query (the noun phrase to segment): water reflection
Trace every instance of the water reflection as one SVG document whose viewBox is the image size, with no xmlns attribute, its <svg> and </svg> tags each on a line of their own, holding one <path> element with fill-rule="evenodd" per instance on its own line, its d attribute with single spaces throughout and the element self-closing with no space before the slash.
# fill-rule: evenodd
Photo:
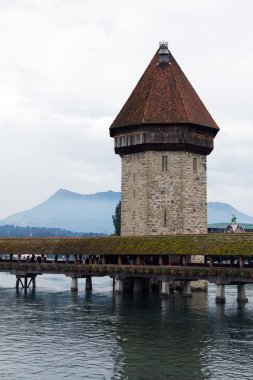
<svg viewBox="0 0 253 380">
<path fill-rule="evenodd" d="M 207 295 L 203 293 L 197 298 L 187 299 L 178 294 L 167 299 L 161 298 L 156 294 L 150 294 L 146 296 L 134 294 L 119 296 L 116 303 L 117 327 L 120 345 L 124 354 L 123 379 L 188 379 L 204 379 L 201 369 L 200 356 L 202 337 L 205 332 L 205 327 L 200 321 L 206 319 L 207 309 Z"/>
<path fill-rule="evenodd" d="M 170 379 L 177 380 L 234 379 L 238 378 L 250 379 L 253 368 L 253 316 L 252 312 L 253 294 L 252 287 L 248 288 L 249 305 L 239 305 L 235 302 L 236 290 L 232 287 L 227 290 L 227 301 L 225 305 L 215 303 L 215 289 L 212 285 L 208 293 L 193 294 L 192 299 L 184 298 L 177 293 L 167 299 L 154 293 L 113 295 L 111 279 L 99 279 L 94 282 L 94 291 L 85 293 L 82 289 L 77 293 L 71 293 L 69 279 L 63 278 L 62 282 L 49 279 L 50 287 L 47 282 L 33 291 L 29 289 L 26 294 L 22 289 L 16 292 L 14 288 L 0 288 L 0 336 L 1 342 L 0 351 L 1 379 L 62 379 L 67 378 L 84 379 L 157 380 Z"/>
</svg>

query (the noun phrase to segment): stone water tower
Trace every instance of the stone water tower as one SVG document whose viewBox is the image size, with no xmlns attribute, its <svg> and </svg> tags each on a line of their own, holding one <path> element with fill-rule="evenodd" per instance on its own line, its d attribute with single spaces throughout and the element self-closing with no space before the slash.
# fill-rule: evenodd
<svg viewBox="0 0 253 380">
<path fill-rule="evenodd" d="M 115 153 L 120 155 L 122 160 L 121 209 L 121 235 L 154 235 L 161 234 L 206 233 L 207 227 L 206 156 L 213 150 L 213 140 L 219 129 L 167 47 L 167 43 L 161 43 L 158 50 L 123 107 L 110 127 L 110 136 L 114 138 L 115 148 Z"/>
</svg>

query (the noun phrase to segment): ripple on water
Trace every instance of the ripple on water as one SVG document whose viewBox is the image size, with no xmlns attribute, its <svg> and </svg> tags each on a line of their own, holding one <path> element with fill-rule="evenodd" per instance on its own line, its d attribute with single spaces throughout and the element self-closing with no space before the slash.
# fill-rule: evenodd
<svg viewBox="0 0 253 380">
<path fill-rule="evenodd" d="M 235 301 L 235 288 L 231 287 L 227 290 L 227 304 L 222 306 L 214 304 L 215 288 L 210 286 L 208 294 L 194 294 L 192 299 L 185 299 L 178 294 L 166 299 L 160 298 L 158 294 L 129 294 L 113 297 L 111 290 L 111 279 L 94 280 L 94 292 L 86 294 L 82 291 L 73 295 L 67 289 L 69 285 L 68 278 L 57 281 L 45 278 L 45 282 L 33 292 L 28 291 L 26 296 L 22 291 L 18 293 L 12 288 L 0 288 L 0 306 L 1 310 L 0 329 L 0 367 L 1 379 L 80 379 L 161 380 L 166 379 L 181 380 L 252 379 L 253 365 L 253 312 L 253 287 L 248 287 L 249 304 L 240 308 Z"/>
</svg>

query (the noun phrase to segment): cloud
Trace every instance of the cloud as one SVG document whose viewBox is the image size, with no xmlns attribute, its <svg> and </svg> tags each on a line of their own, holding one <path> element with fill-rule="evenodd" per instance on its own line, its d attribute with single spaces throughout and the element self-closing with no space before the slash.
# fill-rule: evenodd
<svg viewBox="0 0 253 380">
<path fill-rule="evenodd" d="M 230 122 L 223 123 L 221 130 L 217 136 L 215 142 L 215 148 L 208 161 L 208 198 L 212 201 L 221 201 L 234 204 L 232 205 L 237 208 L 246 213 L 253 214 L 253 208 L 250 200 L 253 189 L 253 172 L 251 169 L 251 162 L 253 162 L 253 153 L 252 149 L 253 135 L 252 125 L 248 124 Z"/>
<path fill-rule="evenodd" d="M 208 195 L 210 200 L 227 201 L 243 211 L 253 214 L 250 196 L 252 192 L 253 180 L 250 169 L 253 113 L 251 104 L 253 83 L 252 67 L 253 61 L 253 49 L 250 42 L 253 31 L 251 19 L 253 7 L 251 0 L 234 1 L 202 0 L 158 1 L 145 0 L 121 2 L 117 0 L 100 1 L 96 0 L 44 0 L 0 1 L 0 100 L 1 104 L 0 123 L 0 148 L 1 200 L 0 217 L 29 208 L 44 200 L 60 187 L 81 193 L 89 193 L 111 189 L 120 190 L 120 158 L 114 155 L 113 144 L 108 131 L 110 124 L 130 94 L 155 52 L 160 40 L 168 40 L 171 51 L 221 129 L 215 140 L 215 148 L 208 160 Z"/>
</svg>

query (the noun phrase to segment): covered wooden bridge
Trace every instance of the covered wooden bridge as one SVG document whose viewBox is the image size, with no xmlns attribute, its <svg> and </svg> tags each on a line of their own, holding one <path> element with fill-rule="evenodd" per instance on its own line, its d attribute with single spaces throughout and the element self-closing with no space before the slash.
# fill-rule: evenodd
<svg viewBox="0 0 253 380">
<path fill-rule="evenodd" d="M 245 283 L 253 283 L 253 233 L 244 233 L 240 234 L 218 234 L 184 235 L 117 237 L 85 238 L 38 238 L 16 239 L 12 238 L 0 239 L 0 271 L 16 275 L 16 287 L 22 286 L 26 289 L 30 286 L 35 287 L 36 276 L 44 273 L 63 274 L 72 278 L 71 285 L 72 290 L 78 290 L 78 278 L 86 278 L 86 290 L 92 290 L 92 276 L 109 276 L 114 279 L 115 292 L 120 292 L 126 290 L 141 291 L 147 289 L 158 287 L 163 294 L 169 295 L 171 284 L 180 281 L 183 287 L 183 293 L 186 297 L 191 295 L 190 282 L 204 280 L 217 284 L 217 301 L 225 301 L 225 285 L 236 284 L 238 289 L 237 296 L 238 301 L 247 301 L 245 293 Z"/>
</svg>

